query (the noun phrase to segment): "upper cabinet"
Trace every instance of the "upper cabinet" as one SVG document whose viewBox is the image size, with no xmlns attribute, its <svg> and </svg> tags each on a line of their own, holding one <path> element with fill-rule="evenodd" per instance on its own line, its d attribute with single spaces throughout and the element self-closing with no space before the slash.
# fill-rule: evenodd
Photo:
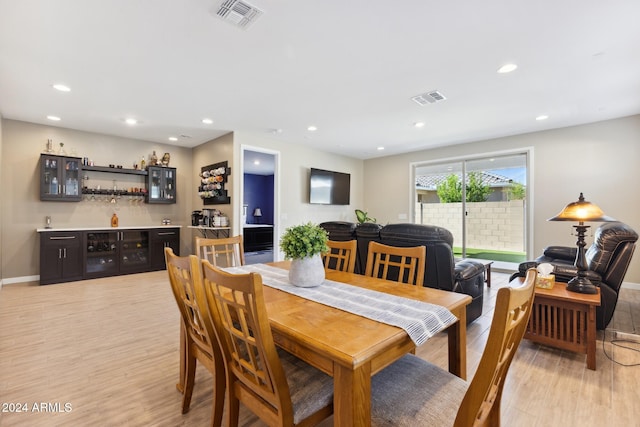
<svg viewBox="0 0 640 427">
<path fill-rule="evenodd" d="M 147 187 L 147 203 L 164 204 L 176 203 L 176 169 L 174 168 L 157 166 L 148 166 Z"/>
<path fill-rule="evenodd" d="M 83 193 L 87 195 L 87 200 L 92 200 L 100 195 L 117 197 L 124 196 L 143 197 L 148 204 L 167 204 L 176 203 L 176 168 L 161 166 L 149 166 L 147 170 L 129 169 L 124 169 L 120 167 L 88 166 L 82 164 L 81 158 L 46 154 L 41 154 L 40 161 L 40 201 L 81 201 Z M 123 175 L 140 175 L 140 186 L 131 186 L 127 188 L 99 188 L 83 188 L 83 172 L 97 172 Z M 145 187 L 141 184 L 143 179 Z"/>
<path fill-rule="evenodd" d="M 80 201 L 82 197 L 81 190 L 81 159 L 77 157 L 69 157 L 45 154 L 41 154 L 40 161 L 40 199 L 44 201 Z"/>
</svg>

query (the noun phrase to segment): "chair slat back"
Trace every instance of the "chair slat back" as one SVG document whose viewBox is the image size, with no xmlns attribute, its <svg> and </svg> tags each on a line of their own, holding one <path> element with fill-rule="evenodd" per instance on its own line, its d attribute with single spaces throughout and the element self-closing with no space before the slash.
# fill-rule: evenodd
<svg viewBox="0 0 640 427">
<path fill-rule="evenodd" d="M 293 409 L 287 380 L 274 343 L 264 300 L 262 279 L 259 274 L 228 274 L 206 261 L 202 261 L 206 295 L 215 331 L 222 349 L 228 374 L 232 378 L 228 381 L 230 393 L 240 388 L 245 390 L 239 394 L 249 398 L 240 400 L 263 420 L 273 420 L 267 424 L 282 425 L 282 420 L 293 420 Z"/>
<path fill-rule="evenodd" d="M 199 348 L 213 359 L 214 353 L 218 348 L 214 337 L 209 334 L 214 331 L 208 331 L 205 323 L 208 313 L 202 310 L 203 306 L 197 303 L 204 301 L 205 295 L 197 295 L 202 287 L 202 275 L 198 258 L 193 255 L 182 257 L 175 255 L 172 249 L 167 247 L 165 251 L 165 258 L 172 290 L 182 317 L 188 338 L 194 342 Z"/>
<path fill-rule="evenodd" d="M 398 247 L 385 245 L 374 241 L 370 241 L 368 249 L 368 255 L 365 275 L 419 286 L 423 286 L 424 278 L 426 254 L 426 248 L 423 246 L 409 247 Z"/>
<path fill-rule="evenodd" d="M 329 251 L 323 254 L 323 262 L 326 269 L 330 269 L 352 273 L 354 272 L 355 266 L 357 246 L 357 240 L 344 241 L 327 240 L 327 246 L 329 247 Z"/>
<path fill-rule="evenodd" d="M 244 265 L 245 261 L 244 254 L 243 239 L 243 235 L 238 235 L 227 238 L 223 238 L 217 239 L 196 237 L 196 254 L 198 258 L 207 260 L 215 266 L 228 267 L 232 267 Z"/>
<path fill-rule="evenodd" d="M 487 343 L 475 375 L 468 388 L 456 417 L 455 426 L 500 426 L 500 403 L 505 380 L 511 362 L 525 332 L 531 312 L 535 289 L 535 281 L 538 272 L 534 269 L 529 269 L 522 287 L 502 288 L 498 291 L 493 319 L 491 325 Z"/>
</svg>

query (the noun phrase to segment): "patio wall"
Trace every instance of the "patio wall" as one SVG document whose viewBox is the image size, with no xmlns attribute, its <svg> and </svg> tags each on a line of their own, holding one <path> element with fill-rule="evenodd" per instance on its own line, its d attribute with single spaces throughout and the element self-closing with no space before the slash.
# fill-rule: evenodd
<svg viewBox="0 0 640 427">
<path fill-rule="evenodd" d="M 515 200 L 500 202 L 466 202 L 467 212 L 467 248 L 484 249 L 508 251 L 525 252 L 524 229 L 524 200 Z M 416 203 L 416 217 L 418 219 L 422 210 L 422 223 L 436 225 L 446 228 L 453 233 L 455 246 L 461 246 L 462 240 L 462 229 L 460 216 L 462 211 L 462 203 Z"/>
</svg>

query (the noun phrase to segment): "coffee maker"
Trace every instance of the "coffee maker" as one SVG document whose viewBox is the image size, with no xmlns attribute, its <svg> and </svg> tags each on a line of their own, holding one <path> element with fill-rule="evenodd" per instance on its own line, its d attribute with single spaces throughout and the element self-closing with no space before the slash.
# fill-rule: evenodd
<svg viewBox="0 0 640 427">
<path fill-rule="evenodd" d="M 198 226 L 203 225 L 202 220 L 203 217 L 201 211 L 197 210 L 192 212 L 192 226 Z"/>
</svg>

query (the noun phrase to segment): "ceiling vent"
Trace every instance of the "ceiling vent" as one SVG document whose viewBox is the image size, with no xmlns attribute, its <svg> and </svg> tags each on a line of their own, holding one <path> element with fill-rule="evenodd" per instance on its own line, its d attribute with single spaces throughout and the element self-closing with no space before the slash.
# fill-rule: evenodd
<svg viewBox="0 0 640 427">
<path fill-rule="evenodd" d="M 247 29 L 263 12 L 254 6 L 246 2 L 238 0 L 224 0 L 216 12 L 216 15 L 226 21 L 240 28 Z"/>
<path fill-rule="evenodd" d="M 427 104 L 431 104 L 442 101 L 446 100 L 446 98 L 443 94 L 436 90 L 434 90 L 426 93 L 415 96 L 411 98 L 414 101 L 420 105 L 423 106 Z"/>
</svg>

